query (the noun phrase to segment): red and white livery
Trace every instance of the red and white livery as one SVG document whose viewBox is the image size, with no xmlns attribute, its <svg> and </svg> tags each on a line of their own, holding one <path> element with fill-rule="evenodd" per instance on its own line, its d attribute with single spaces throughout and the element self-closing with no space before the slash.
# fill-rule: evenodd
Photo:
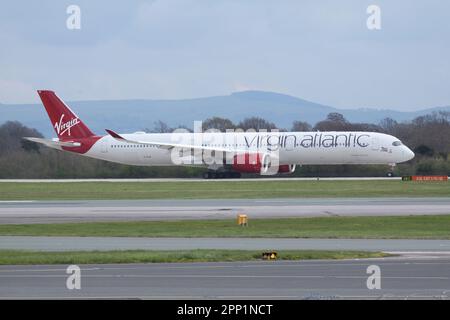
<svg viewBox="0 0 450 320">
<path fill-rule="evenodd" d="M 239 177 L 241 173 L 257 173 L 261 174 L 292 173 L 298 165 L 385 164 L 394 165 L 400 162 L 408 161 L 414 157 L 414 153 L 394 136 L 373 132 L 200 132 L 150 133 L 138 132 L 130 134 L 119 134 L 106 128 L 107 135 L 100 136 L 93 133 L 83 122 L 53 91 L 39 90 L 38 93 L 47 112 L 58 138 L 51 139 L 27 137 L 25 139 L 43 144 L 49 147 L 90 157 L 123 164 L 142 166 L 170 166 L 175 165 L 204 166 L 211 170 L 205 173 L 205 178 L 224 177 Z"/>
</svg>

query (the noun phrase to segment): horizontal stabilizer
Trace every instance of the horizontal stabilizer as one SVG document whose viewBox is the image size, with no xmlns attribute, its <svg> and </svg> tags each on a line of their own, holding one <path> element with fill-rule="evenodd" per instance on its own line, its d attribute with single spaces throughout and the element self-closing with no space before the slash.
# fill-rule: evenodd
<svg viewBox="0 0 450 320">
<path fill-rule="evenodd" d="M 39 138 L 31 137 L 24 137 L 26 140 L 46 145 L 46 146 L 54 148 L 67 147 L 81 147 L 81 142 L 67 141 L 51 140 Z"/>
</svg>

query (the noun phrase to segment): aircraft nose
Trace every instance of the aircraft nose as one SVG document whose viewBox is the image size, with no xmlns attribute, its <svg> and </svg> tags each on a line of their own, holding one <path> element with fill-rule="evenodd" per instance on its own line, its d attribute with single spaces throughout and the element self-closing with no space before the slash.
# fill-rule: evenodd
<svg viewBox="0 0 450 320">
<path fill-rule="evenodd" d="M 403 161 L 408 161 L 414 158 L 415 156 L 414 152 L 407 147 L 405 145 L 404 151 L 403 149 L 403 154 L 405 158 L 405 160 Z"/>
</svg>

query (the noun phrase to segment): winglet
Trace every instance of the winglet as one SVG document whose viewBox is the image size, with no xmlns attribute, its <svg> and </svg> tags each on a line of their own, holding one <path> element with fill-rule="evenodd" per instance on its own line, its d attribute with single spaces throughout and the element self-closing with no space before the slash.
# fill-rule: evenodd
<svg viewBox="0 0 450 320">
<path fill-rule="evenodd" d="M 125 139 L 121 136 L 115 132 L 111 130 L 107 129 L 105 129 L 106 132 L 114 138 L 118 140 L 127 140 Z"/>
</svg>

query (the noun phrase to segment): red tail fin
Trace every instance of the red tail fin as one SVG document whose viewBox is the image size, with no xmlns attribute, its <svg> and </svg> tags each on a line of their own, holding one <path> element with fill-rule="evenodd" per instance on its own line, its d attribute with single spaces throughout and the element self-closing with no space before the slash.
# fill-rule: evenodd
<svg viewBox="0 0 450 320">
<path fill-rule="evenodd" d="M 78 138 L 85 138 L 95 136 L 90 130 L 66 104 L 60 99 L 57 96 L 53 91 L 43 90 L 38 90 L 38 93 L 47 112 L 54 129 L 59 138 L 62 140 Z"/>
</svg>

